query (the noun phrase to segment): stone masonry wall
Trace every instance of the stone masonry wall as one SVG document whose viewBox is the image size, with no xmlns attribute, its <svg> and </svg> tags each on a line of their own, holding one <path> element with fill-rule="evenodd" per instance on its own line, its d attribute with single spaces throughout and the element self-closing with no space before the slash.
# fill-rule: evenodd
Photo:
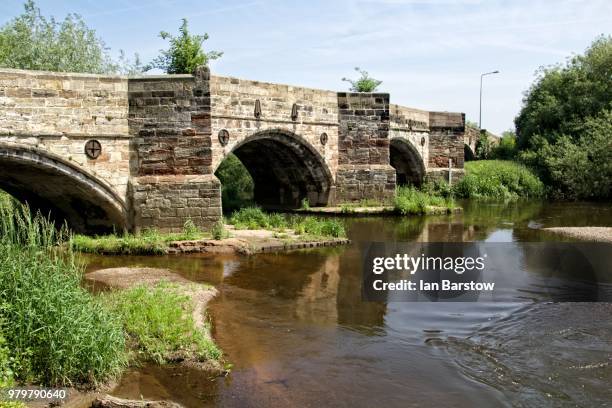
<svg viewBox="0 0 612 408">
<path fill-rule="evenodd" d="M 129 117 L 130 133 L 134 136 L 138 163 L 137 177 L 133 178 L 132 189 L 135 225 L 139 228 L 155 227 L 167 230 L 180 230 L 189 218 L 198 226 L 208 228 L 221 218 L 220 188 L 218 180 L 212 175 L 211 131 L 209 73 L 208 68 L 201 67 L 192 75 L 146 76 L 129 80 Z"/>
<path fill-rule="evenodd" d="M 464 144 L 465 122 L 465 115 L 461 113 L 439 112 L 430 112 L 430 120 L 429 161 L 428 178 L 441 178 L 448 179 L 448 174 L 449 158 L 452 159 L 453 177 L 453 181 L 462 177 L 464 173 Z"/>
<path fill-rule="evenodd" d="M 210 83 L 212 106 L 212 133 L 213 169 L 216 169 L 223 159 L 248 137 L 256 133 L 277 129 L 298 135 L 323 158 L 332 175 L 335 175 L 338 158 L 338 108 L 336 92 L 315 89 L 212 75 Z M 229 131 L 229 143 L 223 147 L 216 137 L 221 129 Z M 260 100 L 261 116 L 257 119 L 254 114 L 256 100 Z M 292 120 L 291 115 L 293 104 L 297 104 L 298 116 L 296 120 Z M 322 132 L 328 134 L 328 142 L 324 145 L 320 141 Z"/>
<path fill-rule="evenodd" d="M 0 73 L 0 143 L 9 143 L 16 146 L 33 147 L 43 153 L 47 151 L 75 164 L 98 180 L 114 189 L 121 198 L 127 201 L 128 182 L 132 170 L 130 140 L 128 132 L 128 104 L 127 93 L 128 83 L 126 77 L 7 69 L 1 68 Z M 89 160 L 85 154 L 84 147 L 88 139 L 97 139 L 102 145 L 102 154 L 95 160 Z"/>
<path fill-rule="evenodd" d="M 395 170 L 389 165 L 389 94 L 379 93 L 338 93 L 339 121 L 340 122 L 338 148 L 338 169 L 336 177 L 336 202 L 357 201 L 364 199 L 386 199 L 392 196 L 395 188 Z"/>
</svg>

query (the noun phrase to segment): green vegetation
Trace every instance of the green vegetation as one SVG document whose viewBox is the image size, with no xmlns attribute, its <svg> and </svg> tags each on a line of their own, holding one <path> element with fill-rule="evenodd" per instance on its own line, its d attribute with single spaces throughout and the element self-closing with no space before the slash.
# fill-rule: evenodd
<svg viewBox="0 0 612 408">
<path fill-rule="evenodd" d="M 348 78 L 342 78 L 342 81 L 348 82 L 351 84 L 350 91 L 355 92 L 375 92 L 382 83 L 382 81 L 370 77 L 368 72 L 359 68 L 360 67 L 355 67 L 355 71 L 357 71 L 361 76 L 357 80 L 353 80 Z"/>
<path fill-rule="evenodd" d="M 426 214 L 433 211 L 433 207 L 443 208 L 449 210 L 456 208 L 453 198 L 449 195 L 445 197 L 439 191 L 435 191 L 437 187 L 427 187 L 427 190 L 420 190 L 411 186 L 401 186 L 396 189 L 394 200 L 394 207 L 396 211 L 403 215 L 414 214 Z"/>
<path fill-rule="evenodd" d="M 137 54 L 133 62 L 127 59 L 122 51 L 119 61 L 113 61 L 109 55 L 108 50 L 103 41 L 96 36 L 95 30 L 88 28 L 80 16 L 76 14 L 68 14 L 62 22 L 43 16 L 32 0 L 27 0 L 24 5 L 25 12 L 10 21 L 0 28 L 0 66 L 9 68 L 66 72 L 109 73 L 124 73 L 129 74 L 143 71 Z"/>
<path fill-rule="evenodd" d="M 154 68 L 158 68 L 169 74 L 178 74 L 193 73 L 198 66 L 207 65 L 209 60 L 219 59 L 224 53 L 216 51 L 205 52 L 202 45 L 209 37 L 207 33 L 203 35 L 195 35 L 189 33 L 187 19 L 183 18 L 182 23 L 179 29 L 179 36 L 174 36 L 169 33 L 164 31 L 160 32 L 159 36 L 165 40 L 169 40 L 170 45 L 167 50 L 160 50 L 161 55 L 154 59 L 145 69 L 149 70 Z"/>
<path fill-rule="evenodd" d="M 224 213 L 246 206 L 253 205 L 253 199 L 254 183 L 252 178 L 248 171 L 241 161 L 233 154 L 229 154 L 220 164 L 215 174 L 219 179 L 222 185 L 222 200 Z"/>
<path fill-rule="evenodd" d="M 0 212 L 0 331 L 4 339 L 4 346 L 0 347 L 0 363 L 3 381 L 8 381 L 9 375 L 19 382 L 33 382 L 52 386 L 96 383 L 117 375 L 126 365 L 124 336 L 119 320 L 105 309 L 98 300 L 80 286 L 82 269 L 70 251 L 59 253 L 56 247 L 64 242 L 65 234 L 57 231 L 52 223 L 39 215 L 31 216 L 27 208 L 19 206 L 1 206 Z"/>
<path fill-rule="evenodd" d="M 213 239 L 218 240 L 220 240 L 225 239 L 230 237 L 230 234 L 225 227 L 225 225 L 224 220 L 218 220 L 220 221 L 216 222 L 211 231 Z"/>
<path fill-rule="evenodd" d="M 572 199 L 610 199 L 612 195 L 612 113 L 612 36 L 603 36 L 596 39 L 583 55 L 574 56 L 565 64 L 541 69 L 535 82 L 526 94 L 521 112 L 515 120 L 520 161 L 534 168 L 553 196 Z"/>
<path fill-rule="evenodd" d="M 526 167 L 518 163 L 510 161 L 492 160 L 484 160 L 480 161 L 469 162 L 465 164 L 466 175 L 460 182 L 453 186 L 453 191 L 458 198 L 516 199 L 520 197 L 531 198 L 538 198 L 544 196 L 544 184 Z"/>
<path fill-rule="evenodd" d="M 166 253 L 169 243 L 175 241 L 192 240 L 210 238 L 210 234 L 202 232 L 195 226 L 191 220 L 187 220 L 181 233 L 162 233 L 153 229 L 146 230 L 138 234 L 132 234 L 126 233 L 122 235 L 113 234 L 93 237 L 85 235 L 73 235 L 70 241 L 70 245 L 72 249 L 80 252 L 104 254 L 162 254 Z"/>
<path fill-rule="evenodd" d="M 516 139 L 516 134 L 510 130 L 503 133 L 498 145 L 492 147 L 488 158 L 495 160 L 514 160 L 517 154 Z"/>
<path fill-rule="evenodd" d="M 346 236 L 346 232 L 342 223 L 338 219 L 310 217 L 287 217 L 277 213 L 267 214 L 257 207 L 247 207 L 234 212 L 228 221 L 238 229 L 263 229 L 276 230 L 281 232 L 287 229 L 293 229 L 297 235 L 307 234 L 308 238 L 325 237 L 331 237 L 338 238 Z"/>
<path fill-rule="evenodd" d="M 160 364 L 182 358 L 188 358 L 194 355 L 201 361 L 210 360 L 218 360 L 221 356 L 221 352 L 211 338 L 210 334 L 196 327 L 193 317 L 193 304 L 190 296 L 180 287 L 163 281 L 153 288 L 143 285 L 124 290 L 102 295 L 103 302 L 119 317 L 130 339 L 134 343 L 138 353 L 138 357 L 156 362 Z"/>
</svg>

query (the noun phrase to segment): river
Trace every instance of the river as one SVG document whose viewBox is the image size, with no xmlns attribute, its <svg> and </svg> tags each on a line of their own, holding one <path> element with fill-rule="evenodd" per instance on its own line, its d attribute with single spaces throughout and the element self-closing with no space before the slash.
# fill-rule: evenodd
<svg viewBox="0 0 612 408">
<path fill-rule="evenodd" d="M 221 293 L 209 307 L 214 337 L 234 367 L 226 378 L 211 379 L 194 370 L 146 366 L 128 371 L 113 394 L 124 398 L 171 399 L 190 407 L 217 406 L 229 407 L 310 406 L 384 407 L 561 406 L 601 406 L 612 403 L 612 303 L 552 302 L 534 288 L 538 278 L 533 259 L 541 255 L 531 253 L 518 267 L 525 276 L 509 295 L 508 301 L 439 303 L 409 302 L 363 302 L 361 292 L 361 247 L 369 242 L 394 241 L 462 242 L 469 241 L 506 242 L 510 252 L 521 251 L 521 243 L 560 239 L 538 228 L 557 226 L 612 226 L 612 207 L 585 203 L 552 203 L 524 202 L 505 204 L 469 202 L 462 214 L 432 217 L 346 218 L 351 246 L 251 256 L 92 257 L 90 268 L 138 265 L 171 268 L 191 280 L 216 284 Z M 509 272 L 514 261 L 508 260 Z"/>
</svg>

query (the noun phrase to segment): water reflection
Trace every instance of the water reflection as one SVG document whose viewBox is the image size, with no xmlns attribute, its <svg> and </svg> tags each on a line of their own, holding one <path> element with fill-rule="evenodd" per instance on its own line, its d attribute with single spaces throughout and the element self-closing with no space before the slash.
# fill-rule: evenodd
<svg viewBox="0 0 612 408">
<path fill-rule="evenodd" d="M 409 218 L 361 218 L 346 220 L 352 243 L 349 247 L 243 257 L 227 256 L 191 256 L 156 258 L 124 258 L 94 257 L 92 267 L 140 265 L 170 268 L 195 281 L 207 281 L 219 285 L 221 293 L 211 306 L 215 337 L 235 367 L 229 378 L 210 380 L 195 372 L 147 367 L 128 374 L 115 394 L 132 398 L 137 391 L 145 397 L 156 397 L 153 383 L 186 406 L 502 406 L 592 406 L 612 400 L 609 385 L 612 374 L 608 359 L 612 352 L 612 324 L 610 304 L 578 303 L 549 303 L 550 293 L 537 285 L 538 279 L 551 278 L 539 266 L 555 258 L 564 272 L 556 277 L 562 282 L 570 278 L 593 279 L 565 265 L 558 253 L 537 251 L 522 243 L 560 239 L 534 228 L 540 226 L 584 225 L 612 225 L 612 212 L 609 206 L 576 203 L 564 204 L 530 203 L 467 203 L 463 215 Z M 497 257 L 500 270 L 513 270 L 515 275 L 508 277 L 510 290 L 501 297 L 513 302 L 451 303 L 364 302 L 361 295 L 363 246 L 375 241 L 464 242 L 507 242 L 503 256 Z M 609 259 L 609 247 L 602 247 L 601 259 Z M 517 295 L 525 302 L 516 303 Z"/>
</svg>

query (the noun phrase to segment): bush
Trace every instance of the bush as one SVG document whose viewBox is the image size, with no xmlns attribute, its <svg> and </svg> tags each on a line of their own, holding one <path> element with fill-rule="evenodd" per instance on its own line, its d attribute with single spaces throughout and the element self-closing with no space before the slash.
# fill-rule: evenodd
<svg viewBox="0 0 612 408">
<path fill-rule="evenodd" d="M 50 221 L 40 216 L 31 216 L 28 209 L 20 207 L 12 208 L 0 207 L 0 306 L 0 321 L 6 322 L 1 329 L 11 356 L 16 379 L 25 382 L 35 382 L 51 386 L 70 385 L 80 383 L 96 383 L 118 374 L 125 366 L 125 341 L 120 322 L 101 305 L 99 301 L 81 287 L 82 270 L 70 251 L 59 252 L 56 247 L 64 242 L 64 234 L 58 234 Z"/>
<path fill-rule="evenodd" d="M 465 164 L 466 176 L 452 188 L 457 197 L 468 198 L 515 199 L 519 197 L 534 198 L 542 197 L 544 194 L 544 184 L 526 167 L 516 162 L 495 160 L 469 162 Z"/>
<path fill-rule="evenodd" d="M 177 352 L 196 356 L 202 360 L 219 359 L 222 354 L 208 334 L 197 328 L 193 319 L 193 306 L 189 296 L 180 292 L 180 288 L 167 282 L 162 282 L 153 288 L 143 285 L 124 290 L 102 295 L 104 303 L 119 316 L 127 333 L 136 344 L 142 357 L 147 360 L 163 363 L 173 359 Z"/>
<path fill-rule="evenodd" d="M 543 138 L 539 139 L 539 147 L 534 151 L 521 153 L 521 159 L 535 167 L 548 186 L 551 194 L 556 197 L 574 199 L 612 199 L 612 110 L 604 110 L 597 117 L 588 119 L 581 128 L 580 136 L 576 141 L 570 137 L 564 135 L 558 138 L 554 143 L 550 143 Z"/>
<path fill-rule="evenodd" d="M 451 196 L 445 197 L 442 196 L 430 191 L 422 191 L 412 186 L 402 186 L 397 188 L 394 199 L 394 209 L 403 215 L 414 214 L 427 214 L 431 207 L 442 207 L 447 209 L 451 209 L 455 207 L 455 203 Z M 430 189 L 436 189 L 435 185 L 432 184 L 427 187 Z M 443 184 L 439 184 L 439 188 L 443 188 Z"/>
<path fill-rule="evenodd" d="M 217 240 L 221 240 L 229 237 L 229 232 L 226 230 L 225 225 L 223 220 L 220 220 L 214 224 L 212 231 L 212 235 L 213 239 Z"/>
</svg>

